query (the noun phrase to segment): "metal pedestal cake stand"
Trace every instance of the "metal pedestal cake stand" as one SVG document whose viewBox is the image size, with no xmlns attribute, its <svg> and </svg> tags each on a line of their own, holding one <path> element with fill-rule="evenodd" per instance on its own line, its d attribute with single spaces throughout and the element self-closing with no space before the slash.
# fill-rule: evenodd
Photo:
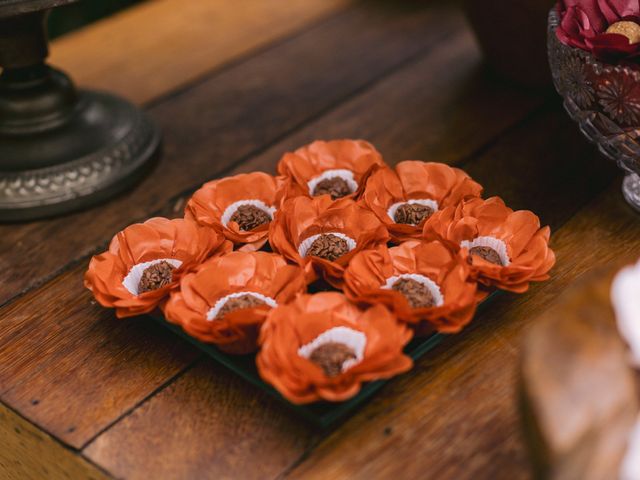
<svg viewBox="0 0 640 480">
<path fill-rule="evenodd" d="M 133 185 L 150 167 L 160 144 L 159 133 L 144 113 L 125 100 L 104 92 L 78 90 L 64 73 L 47 65 L 48 43 L 45 22 L 50 9 L 77 0 L 0 0 L 0 155 L 0 221 L 19 221 L 59 214 L 93 205 Z"/>
</svg>

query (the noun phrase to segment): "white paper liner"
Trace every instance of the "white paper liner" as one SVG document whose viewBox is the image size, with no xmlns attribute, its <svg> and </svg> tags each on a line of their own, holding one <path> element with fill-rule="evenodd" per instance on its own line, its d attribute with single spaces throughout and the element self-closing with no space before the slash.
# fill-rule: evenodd
<svg viewBox="0 0 640 480">
<path fill-rule="evenodd" d="M 507 253 L 507 248 L 505 242 L 497 238 L 489 236 L 479 236 L 471 241 L 463 240 L 460 244 L 461 247 L 469 250 L 475 247 L 489 247 L 496 251 L 501 261 L 503 266 L 508 266 L 510 263 L 510 259 Z"/>
<path fill-rule="evenodd" d="M 612 283 L 610 296 L 615 313 L 618 329 L 628 345 L 630 349 L 631 362 L 637 367 L 640 367 L 640 261 L 633 266 L 629 266 L 623 269 L 617 274 Z"/>
<path fill-rule="evenodd" d="M 260 200 L 252 199 L 243 200 L 237 201 L 228 206 L 221 217 L 221 221 L 222 225 L 226 227 L 231 219 L 231 218 L 236 212 L 239 207 L 243 205 L 250 205 L 255 207 L 263 211 L 269 215 L 272 221 L 276 211 L 276 207 L 270 207 Z"/>
<path fill-rule="evenodd" d="M 309 190 L 309 194 L 313 196 L 317 184 L 324 180 L 337 177 L 342 179 L 346 182 L 350 189 L 352 193 L 358 190 L 358 185 L 354 178 L 354 175 L 352 171 L 345 169 L 334 169 L 332 170 L 326 170 L 321 174 L 313 178 L 307 182 Z"/>
<path fill-rule="evenodd" d="M 176 259 L 164 258 L 154 260 L 137 264 L 132 267 L 122 281 L 122 285 L 133 295 L 137 296 L 139 291 L 139 284 L 145 269 L 153 265 L 163 262 L 167 262 L 175 268 L 179 268 L 182 264 L 182 261 Z"/>
<path fill-rule="evenodd" d="M 338 237 L 346 241 L 349 252 L 355 249 L 357 244 L 355 240 L 348 236 L 344 234 L 337 232 L 327 232 L 320 234 L 312 235 L 301 242 L 298 247 L 298 252 L 301 257 L 305 258 L 308 251 L 311 246 L 315 240 L 319 237 L 323 235 L 333 235 Z"/>
<path fill-rule="evenodd" d="M 398 209 L 401 205 L 408 204 L 417 204 L 422 205 L 428 207 L 432 209 L 434 213 L 439 210 L 439 206 L 437 201 L 429 199 L 415 199 L 411 200 L 403 201 L 392 204 L 388 209 L 387 213 L 390 219 L 395 222 L 395 215 Z M 411 225 L 416 225 L 415 223 Z"/>
<path fill-rule="evenodd" d="M 385 284 L 380 288 L 387 289 L 391 289 L 395 283 L 397 281 L 401 279 L 410 279 L 420 283 L 427 288 L 433 297 L 435 306 L 441 306 L 444 302 L 442 293 L 438 284 L 429 278 L 420 274 L 413 273 L 411 274 L 403 274 L 387 278 Z"/>
<path fill-rule="evenodd" d="M 352 349 L 356 357 L 355 359 L 348 359 L 344 361 L 341 367 L 341 373 L 345 371 L 361 362 L 363 359 L 367 341 L 366 335 L 362 332 L 347 327 L 342 326 L 338 327 L 334 327 L 323 332 L 310 342 L 302 346 L 298 350 L 298 355 L 304 358 L 309 359 L 314 350 L 319 347 L 328 343 L 340 343 L 345 345 Z"/>
<path fill-rule="evenodd" d="M 207 320 L 211 321 L 215 320 L 219 312 L 227 302 L 228 300 L 246 295 L 249 295 L 256 298 L 261 300 L 265 303 L 272 308 L 277 307 L 277 302 L 272 298 L 256 292 L 246 291 L 242 291 L 229 294 L 219 299 L 208 311 L 206 315 Z"/>
<path fill-rule="evenodd" d="M 640 480 L 640 417 L 639 417 L 630 435 L 626 452 L 621 465 L 619 480 Z"/>
</svg>

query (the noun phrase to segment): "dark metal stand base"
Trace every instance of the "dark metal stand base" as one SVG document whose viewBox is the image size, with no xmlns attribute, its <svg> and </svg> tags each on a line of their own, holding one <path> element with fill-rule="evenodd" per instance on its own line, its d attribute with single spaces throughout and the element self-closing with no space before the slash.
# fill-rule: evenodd
<svg viewBox="0 0 640 480">
<path fill-rule="evenodd" d="M 47 65 L 48 45 L 46 23 L 47 9 L 76 0 L 0 0 L 0 221 L 21 221 L 60 214 L 90 206 L 132 186 L 150 167 L 160 144 L 159 133 L 143 112 L 125 100 L 106 93 L 77 90 L 67 75 Z"/>
<path fill-rule="evenodd" d="M 143 176 L 152 164 L 160 143 L 159 133 L 144 113 L 128 102 L 117 97 L 102 92 L 79 91 L 76 105 L 71 119 L 58 128 L 26 136 L 0 135 L 0 165 L 28 165 L 37 167 L 10 171 L 0 171 L 0 221 L 20 221 L 60 214 L 90 206 L 130 187 Z"/>
</svg>

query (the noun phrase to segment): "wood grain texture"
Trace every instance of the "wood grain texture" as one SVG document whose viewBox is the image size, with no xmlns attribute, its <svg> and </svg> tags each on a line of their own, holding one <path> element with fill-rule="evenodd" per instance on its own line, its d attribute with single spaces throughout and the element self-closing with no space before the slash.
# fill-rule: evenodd
<svg viewBox="0 0 640 480">
<path fill-rule="evenodd" d="M 254 388 L 213 360 L 202 362 L 115 426 L 108 434 L 97 439 L 83 451 L 91 459 L 104 466 L 116 476 L 142 480 L 150 478 L 177 479 L 189 478 L 210 479 L 257 479 L 274 478 L 302 454 L 314 440 L 310 428 L 289 413 L 284 406 Z M 155 452 L 150 457 L 149 450 Z"/>
<path fill-rule="evenodd" d="M 79 448 L 94 435 L 158 388 L 192 362 L 198 354 L 193 348 L 147 318 L 124 321 L 116 319 L 111 311 L 101 309 L 82 285 L 83 266 L 66 273 L 32 294 L 4 309 L 0 317 L 0 323 L 3 327 L 0 342 L 0 398 L 40 425 L 67 444 Z"/>
<path fill-rule="evenodd" d="M 347 135 L 358 134 L 353 129 L 363 125 L 361 133 L 387 147 L 396 146 L 389 159 L 414 157 L 457 162 L 489 142 L 511 123 L 520 119 L 540 103 L 539 97 L 526 95 L 504 85 L 495 84 L 478 70 L 479 56 L 470 36 L 457 22 L 456 27 L 443 48 L 433 49 L 425 58 L 382 80 L 369 91 L 364 92 L 292 136 L 296 146 L 312 135 L 329 136 L 343 130 Z M 106 365 L 104 370 L 95 370 L 87 360 L 95 358 L 88 352 L 105 342 L 109 331 L 99 327 L 111 313 L 90 305 L 79 284 L 85 264 L 81 264 L 45 287 L 16 301 L 10 309 L 4 308 L 7 316 L 15 319 L 8 333 L 0 336 L 0 347 L 7 345 L 5 380 L 19 380 L 18 384 L 4 393 L 4 398 L 30 418 L 74 446 L 82 445 L 100 431 L 105 422 L 115 420 L 124 412 L 123 403 L 107 403 L 105 399 L 114 394 L 127 399 L 143 398 L 156 383 L 147 381 L 128 381 L 112 383 L 118 368 L 131 369 L 129 363 L 100 358 Z M 56 415 L 57 403 L 85 384 L 75 378 L 90 379 L 106 388 L 96 388 L 91 394 L 91 402 L 104 406 L 96 413 L 81 405 L 68 410 L 63 421 Z M 33 321 L 53 301 L 49 298 L 58 291 L 70 292 L 69 306 L 59 301 L 59 310 L 49 318 Z M 271 170 L 279 156 L 274 148 L 250 160 L 248 166 Z M 188 145 L 186 139 L 181 141 L 186 153 L 185 162 L 193 155 L 201 155 L 210 142 L 204 135 L 197 145 Z M 140 340 L 135 331 L 128 340 L 120 336 L 112 348 L 137 351 Z M 51 408 L 40 408 L 29 403 L 33 394 L 46 391 Z M 446 136 L 444 128 L 436 126 L 444 115 L 452 126 L 459 126 L 463 131 Z M 16 333 L 28 328 L 40 332 L 41 337 L 33 337 L 34 347 L 29 346 L 30 337 L 25 334 L 16 339 Z M 56 325 L 60 322 L 78 322 L 77 327 L 71 333 Z M 193 111 L 195 101 L 202 98 L 198 94 L 193 101 L 189 96 L 176 98 L 176 102 L 187 102 Z M 51 338 L 47 356 L 42 356 L 42 338 Z M 433 71 L 449 71 L 449 81 L 445 81 Z M 425 135 L 425 124 L 432 125 L 435 131 Z M 284 150 L 288 138 L 278 145 L 279 154 Z M 395 118 L 393 129 L 386 128 L 390 117 Z M 132 213 L 130 209 L 118 213 L 122 217 Z M 78 241 L 78 232 L 66 233 Z M 114 350 L 104 356 L 120 357 Z M 443 21 L 443 17 L 433 16 L 430 21 Z M 396 19 L 398 29 L 407 27 Z M 49 378 L 69 380 L 51 382 Z M 181 360 L 170 365 L 184 365 Z M 149 348 L 162 348 L 150 343 Z"/>
<path fill-rule="evenodd" d="M 340 10 L 349 4 L 349 0 L 288 0 L 284 9 L 281 0 L 242 0 L 231 3 L 224 0 L 152 0 L 58 39 L 52 46 L 50 62 L 68 71 L 77 83 L 83 86 L 111 91 L 124 96 L 138 103 L 145 103 L 192 81 L 209 71 L 303 28 L 307 25 Z"/>
<path fill-rule="evenodd" d="M 515 393 L 517 350 L 522 332 L 544 311 L 558 301 L 559 295 L 581 275 L 593 268 L 616 262 L 629 262 L 637 258 L 640 247 L 640 226 L 636 215 L 623 201 L 617 181 L 555 232 L 551 242 L 559 259 L 550 281 L 533 287 L 529 293 L 516 297 L 506 295 L 496 300 L 488 311 L 477 318 L 471 328 L 448 342 L 419 364 L 416 372 L 393 385 L 387 400 L 376 399 L 375 410 L 386 410 L 384 414 L 373 415 L 365 410 L 321 444 L 298 469 L 291 474 L 291 478 L 372 478 L 397 475 L 406 478 L 434 477 L 441 474 L 448 478 L 529 478 L 528 464 L 520 436 Z M 411 466 L 395 461 L 385 449 L 392 441 L 396 452 L 421 442 L 420 456 L 412 458 Z M 398 437 L 386 438 L 384 431 L 398 432 Z"/>
<path fill-rule="evenodd" d="M 445 478 L 499 477 L 504 468 L 513 473 L 513 478 L 527 478 L 526 453 L 518 435 L 519 420 L 512 396 L 515 374 L 513 367 L 517 358 L 514 348 L 504 342 L 513 341 L 486 330 L 480 333 L 463 333 L 459 338 L 473 337 L 458 346 L 458 338 L 452 338 L 448 344 L 418 364 L 415 370 L 388 385 L 378 397 L 335 434 L 345 432 L 343 442 L 323 444 L 318 454 L 311 452 L 310 457 L 312 463 L 326 452 L 330 456 L 307 470 L 303 462 L 301 477 L 348 478 L 434 478 L 441 476 Z M 591 147 L 581 140 L 574 126 L 558 106 L 544 109 L 503 137 L 483 155 L 464 166 L 487 185 L 489 195 L 499 193 L 516 206 L 530 204 L 556 227 L 564 223 L 610 181 L 615 171 L 613 166 L 602 161 Z M 283 142 L 288 143 L 313 132 L 359 124 L 356 117 L 377 118 L 366 108 L 376 109 L 383 104 L 354 99 Z M 123 445 L 121 440 L 128 428 L 117 426 L 99 436 L 95 443 L 109 451 L 98 456 L 92 446 L 89 457 L 110 468 L 121 468 L 115 460 L 138 448 L 132 443 Z M 423 158 L 431 148 L 418 144 L 389 142 L 387 135 L 395 135 L 386 131 L 368 137 L 376 144 L 394 144 L 394 158 Z M 142 408 L 134 424 L 127 425 L 141 437 L 151 436 L 145 429 L 154 424 L 153 436 L 164 437 L 183 428 L 174 424 L 158 427 L 154 415 Z M 274 156 L 268 151 L 238 168 L 273 168 Z M 398 115 L 403 128 L 418 133 L 423 124 L 411 115 Z M 412 457 L 411 462 L 397 462 L 401 452 L 416 448 L 419 444 L 420 455 Z M 128 468 L 137 472 L 153 467 L 144 458 L 139 457 Z M 528 188 L 529 183 L 544 185 L 551 194 L 538 196 Z M 546 178 L 561 157 L 566 163 L 554 179 Z M 489 313 L 477 320 L 478 324 L 494 322 Z M 572 172 L 579 168 L 590 174 L 576 177 Z M 411 102 L 393 102 L 400 111 Z M 209 382 L 202 380 L 198 389 L 211 389 Z M 417 93 L 409 88 L 401 88 L 410 98 Z M 379 99 L 384 86 L 380 85 L 373 90 Z M 522 144 L 537 146 L 522 152 Z M 518 174 L 527 164 L 526 175 Z M 434 64 L 420 67 L 432 70 Z M 554 134 L 544 133 L 547 126 Z M 515 299 L 508 297 L 503 306 Z M 470 107 L 473 102 L 460 102 Z M 502 368 L 510 363 L 513 369 Z M 550 145 L 556 146 L 550 155 Z M 469 347 L 473 353 L 464 354 Z"/>
<path fill-rule="evenodd" d="M 617 329 L 610 298 L 611 282 L 619 267 L 593 270 L 559 300 L 559 304 L 541 317 L 524 339 L 519 368 L 519 385 L 522 415 L 525 421 L 528 444 L 535 462 L 537 478 L 556 480 L 579 478 L 585 480 L 609 480 L 617 477 L 631 431 L 636 422 L 639 408 L 635 374 L 628 360 L 628 351 Z"/>
<path fill-rule="evenodd" d="M 2 404 L 0 404 L 0 436 L 2 443 L 0 450 L 0 477 L 5 480 L 43 479 L 54 480 L 70 479 L 77 480 L 104 480 L 111 478 L 96 467 L 75 453 L 68 450 L 58 443 L 55 439 L 41 431 Z"/>
<path fill-rule="evenodd" d="M 460 33 L 465 28 L 461 16 L 447 8 L 394 8 L 363 3 L 289 41 L 230 68 L 152 108 L 150 112 L 164 131 L 164 152 L 157 169 L 136 188 L 100 207 L 69 216 L 25 224 L 0 226 L 0 251 L 12 251 L 12 256 L 0 256 L 0 305 L 17 294 L 49 278 L 70 263 L 84 257 L 109 240 L 114 233 L 132 222 L 143 220 L 165 205 L 171 197 L 199 185 L 259 151 L 375 82 L 378 77 L 387 75 L 437 45 L 446 45 L 449 37 Z M 433 81 L 442 86 L 447 83 L 432 74 L 420 80 L 424 89 Z M 473 44 L 468 36 L 465 44 L 456 43 L 455 53 L 462 53 Z M 465 61 L 478 62 L 478 52 L 474 51 Z M 378 128 L 387 128 L 389 119 L 379 119 Z"/>
</svg>

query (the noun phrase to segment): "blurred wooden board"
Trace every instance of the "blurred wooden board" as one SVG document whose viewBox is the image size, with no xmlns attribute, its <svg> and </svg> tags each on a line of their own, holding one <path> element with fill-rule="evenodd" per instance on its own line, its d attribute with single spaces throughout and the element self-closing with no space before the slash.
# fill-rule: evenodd
<svg viewBox="0 0 640 480">
<path fill-rule="evenodd" d="M 461 14 L 446 2 L 290 2 L 264 2 L 264 10 L 250 10 L 250 2 L 186 2 L 182 18 L 174 19 L 175 1 L 149 2 L 63 39 L 59 50 L 68 49 L 68 57 L 53 55 L 82 82 L 118 91 L 140 102 L 152 101 L 147 110 L 165 131 L 165 150 L 159 168 L 137 188 L 102 207 L 57 219 L 0 228 L 0 259 L 0 400 L 66 446 L 65 451 L 83 465 L 87 459 L 117 478 L 275 478 L 506 478 L 529 478 L 530 472 L 517 417 L 515 383 L 519 336 L 578 275 L 613 258 L 635 255 L 640 245 L 640 223 L 620 198 L 615 167 L 605 162 L 582 138 L 560 107 L 558 99 L 522 91 L 489 76 Z M 406 159 L 425 159 L 459 165 L 485 185 L 487 195 L 501 195 L 512 207 L 532 209 L 555 230 L 552 243 L 559 257 L 552 281 L 534 287 L 526 295 L 501 297 L 465 331 L 419 362 L 412 372 L 389 383 L 376 398 L 342 426 L 326 435 L 314 430 L 256 390 L 200 356 L 195 350 L 148 320 L 119 321 L 92 302 L 81 281 L 89 256 L 103 247 L 116 230 L 154 214 L 179 215 L 185 197 L 207 179 L 255 169 L 272 171 L 281 154 L 314 138 L 363 137 L 377 145 L 390 163 Z M 190 38 L 184 27 L 194 21 L 196 4 L 205 10 L 202 20 L 225 4 L 233 21 L 206 57 L 193 52 L 210 31 L 198 24 Z M 161 54 L 158 44 L 182 47 L 185 64 L 167 66 L 146 57 Z M 259 27 L 244 30 L 242 16 L 262 12 Z M 125 58 L 118 31 L 129 31 Z M 139 25 L 164 25 L 168 26 L 148 31 Z M 225 47 L 227 39 L 236 37 L 237 46 Z M 114 47 L 101 45 L 112 35 Z M 177 56 L 169 50 L 163 62 Z"/>
<path fill-rule="evenodd" d="M 349 0 L 287 0 L 285 9 L 281 0 L 242 0 L 231 3 L 224 0 L 150 0 L 144 3 L 60 38 L 53 44 L 49 61 L 69 72 L 77 83 L 82 86 L 113 91 L 138 103 L 148 102 L 195 80 L 210 71 L 304 28 L 325 16 L 329 16 L 349 4 Z"/>
<path fill-rule="evenodd" d="M 611 282 L 621 265 L 613 265 L 590 272 L 564 295 L 557 306 L 544 313 L 524 339 L 519 372 L 519 390 L 527 437 L 538 476 L 552 480 L 579 478 L 585 480 L 606 480 L 618 477 L 631 431 L 637 420 L 639 405 L 635 374 L 629 362 L 627 347 L 618 333 L 610 298 Z"/>
<path fill-rule="evenodd" d="M 2 447 L 0 451 L 0 476 L 4 479 L 32 479 L 41 478 L 52 479 L 71 478 L 75 480 L 105 480 L 110 477 L 97 467 L 73 452 L 68 450 L 53 438 L 25 420 L 5 406 L 0 404 L 0 438 L 2 438 Z"/>
</svg>

